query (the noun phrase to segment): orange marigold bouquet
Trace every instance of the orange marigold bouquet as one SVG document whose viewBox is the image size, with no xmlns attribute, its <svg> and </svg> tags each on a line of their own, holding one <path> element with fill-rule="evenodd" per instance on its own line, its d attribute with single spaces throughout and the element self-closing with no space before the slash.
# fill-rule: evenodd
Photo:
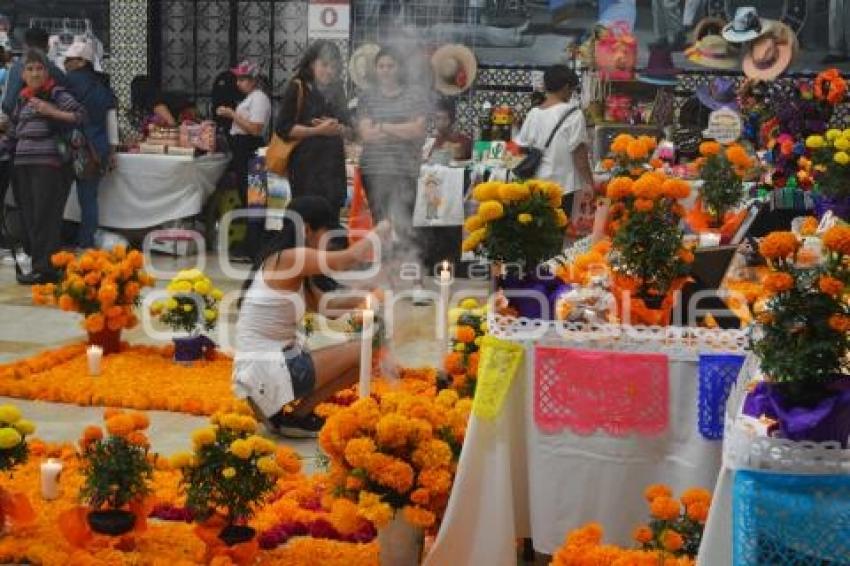
<svg viewBox="0 0 850 566">
<path fill-rule="evenodd" d="M 645 489 L 644 495 L 649 505 L 651 518 L 648 524 L 639 525 L 632 535 L 640 547 L 636 549 L 627 549 L 611 545 L 602 545 L 603 529 L 598 523 L 591 523 L 568 533 L 564 545 L 553 554 L 552 566 L 581 566 L 589 564 L 596 566 L 618 566 L 622 564 L 637 564 L 675 566 L 693 566 L 699 548 L 711 501 L 711 493 L 701 488 L 691 488 L 684 491 L 678 500 L 673 498 L 672 491 L 666 485 L 654 484 Z"/>
<path fill-rule="evenodd" d="M 713 140 L 701 143 L 699 149 L 702 156 L 700 174 L 703 184 L 700 190 L 701 203 L 705 206 L 712 222 L 719 227 L 725 218 L 726 212 L 737 206 L 744 197 L 743 179 L 754 166 L 755 161 L 741 145 L 736 143 L 723 147 Z"/>
<path fill-rule="evenodd" d="M 444 357 L 444 368 L 452 381 L 452 385 L 462 397 L 470 397 L 474 395 L 479 359 L 479 349 L 482 338 L 487 334 L 486 305 L 481 307 L 475 299 L 467 298 L 460 302 L 459 307 L 449 310 L 449 317 L 452 346 L 450 352 Z"/>
<path fill-rule="evenodd" d="M 131 328 L 138 323 L 133 309 L 140 304 L 141 288 L 153 286 L 155 279 L 144 271 L 144 256 L 137 250 L 127 251 L 124 246 L 116 246 L 110 251 L 91 249 L 86 251 L 78 257 L 69 252 L 58 252 L 51 257 L 52 264 L 59 270 L 60 283 L 32 286 L 33 301 L 37 304 L 57 304 L 62 310 L 78 312 L 84 315 L 83 328 L 93 335 L 106 330 L 117 331 L 124 328 Z"/>
<path fill-rule="evenodd" d="M 527 270 L 533 270 L 538 264 L 555 256 L 562 250 L 564 232 L 569 221 L 561 205 L 563 190 L 556 183 L 539 180 L 530 180 L 520 183 L 484 182 L 473 188 L 473 199 L 479 203 L 477 212 L 466 219 L 464 226 L 468 234 L 462 245 L 463 252 L 477 251 L 492 261 L 523 264 Z"/>
<path fill-rule="evenodd" d="M 602 168 L 611 173 L 613 177 L 624 176 L 636 178 L 645 172 L 649 167 L 650 158 L 657 145 L 656 138 L 644 135 L 636 137 L 623 133 L 615 137 L 610 146 L 608 157 L 602 160 L 601 164 Z"/>
<path fill-rule="evenodd" d="M 767 261 L 771 271 L 763 280 L 763 286 L 771 295 L 766 305 L 766 310 L 758 315 L 759 326 L 752 340 L 752 349 L 759 356 L 761 368 L 767 379 L 783 391 L 786 400 L 804 403 L 822 398 L 829 393 L 823 388 L 833 382 L 846 377 L 849 369 L 847 359 L 850 325 L 850 308 L 846 301 L 847 286 L 850 282 L 850 227 L 842 225 L 830 228 L 823 235 L 824 262 L 812 267 L 801 267 L 797 262 L 797 256 L 802 244 L 793 232 L 774 232 L 762 239 L 759 245 L 759 252 Z"/>
<path fill-rule="evenodd" d="M 379 400 L 370 397 L 359 400 L 329 417 L 319 436 L 320 446 L 330 459 L 330 480 L 335 485 L 335 495 L 357 502 L 359 516 L 373 522 L 378 527 L 386 525 L 398 510 L 411 525 L 431 529 L 435 528 L 447 504 L 471 406 L 471 399 L 460 399 L 456 391 L 445 388 L 434 398 L 412 395 L 402 391 L 384 394 Z"/>
</svg>

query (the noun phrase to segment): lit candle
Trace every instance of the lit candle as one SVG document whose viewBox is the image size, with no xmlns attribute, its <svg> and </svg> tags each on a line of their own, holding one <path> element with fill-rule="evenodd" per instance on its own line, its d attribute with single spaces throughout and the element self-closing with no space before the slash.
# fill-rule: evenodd
<svg viewBox="0 0 850 566">
<path fill-rule="evenodd" d="M 699 248 L 710 247 L 715 247 L 720 245 L 721 237 L 720 233 L 709 232 L 699 234 Z"/>
<path fill-rule="evenodd" d="M 360 360 L 360 364 L 359 385 L 358 390 L 360 398 L 368 397 L 370 394 L 372 363 L 372 342 L 374 330 L 374 318 L 375 314 L 371 307 L 371 297 L 367 297 L 367 303 L 362 315 L 363 321 L 362 326 Z"/>
<path fill-rule="evenodd" d="M 439 276 L 440 294 L 440 299 L 437 308 L 437 320 L 438 340 L 445 344 L 447 341 L 447 334 L 448 318 L 447 313 L 449 306 L 449 297 L 451 285 L 451 276 L 450 265 L 448 261 L 444 260 L 441 265 Z"/>
<path fill-rule="evenodd" d="M 46 500 L 56 500 L 59 496 L 59 476 L 63 467 L 62 462 L 56 459 L 50 458 L 41 464 L 40 469 L 40 484 L 42 497 Z"/>
<path fill-rule="evenodd" d="M 103 348 L 96 345 L 90 345 L 87 350 L 87 354 L 88 372 L 90 376 L 99 376 L 101 373 L 101 365 L 103 354 Z"/>
</svg>

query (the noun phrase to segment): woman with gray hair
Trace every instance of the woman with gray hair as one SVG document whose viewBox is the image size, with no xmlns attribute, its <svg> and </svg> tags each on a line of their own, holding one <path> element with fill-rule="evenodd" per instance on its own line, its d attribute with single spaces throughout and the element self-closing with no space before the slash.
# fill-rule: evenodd
<svg viewBox="0 0 850 566">
<path fill-rule="evenodd" d="M 9 118 L 9 127 L 2 143 L 13 159 L 13 185 L 15 197 L 21 212 L 25 235 L 24 249 L 32 258 L 32 273 L 18 275 L 18 283 L 31 284 L 55 281 L 56 273 L 50 262 L 50 256 L 59 249 L 63 214 L 73 176 L 67 156 L 59 152 L 65 133 L 71 126 L 83 124 L 86 115 L 84 109 L 65 88 L 60 86 L 49 76 L 47 59 L 41 50 L 28 50 L 23 57 L 23 78 L 25 85 L 19 94 Z"/>
</svg>

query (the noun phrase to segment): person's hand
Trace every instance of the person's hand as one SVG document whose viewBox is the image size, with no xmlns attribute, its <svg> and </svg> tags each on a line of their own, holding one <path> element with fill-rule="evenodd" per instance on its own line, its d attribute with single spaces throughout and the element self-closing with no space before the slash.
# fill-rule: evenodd
<svg viewBox="0 0 850 566">
<path fill-rule="evenodd" d="M 338 120 L 330 118 L 317 119 L 319 118 L 313 120 L 313 126 L 317 135 L 331 137 L 341 135 L 341 126 Z"/>
<path fill-rule="evenodd" d="M 58 110 L 55 105 L 47 101 L 32 96 L 29 101 L 29 105 L 38 115 L 46 117 L 54 116 Z"/>
<path fill-rule="evenodd" d="M 223 118 L 229 119 L 233 119 L 235 115 L 235 111 L 231 108 L 224 106 L 219 106 L 216 110 L 216 115 Z"/>
</svg>

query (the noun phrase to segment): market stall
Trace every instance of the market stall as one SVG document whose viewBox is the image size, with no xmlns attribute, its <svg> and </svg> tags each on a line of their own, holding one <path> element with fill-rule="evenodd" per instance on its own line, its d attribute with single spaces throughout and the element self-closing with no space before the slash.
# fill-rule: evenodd
<svg viewBox="0 0 850 566">
<path fill-rule="evenodd" d="M 205 201 L 213 192 L 229 161 L 225 154 L 211 154 L 198 157 L 177 155 L 159 155 L 135 153 L 118 153 L 116 168 L 104 177 L 99 188 L 98 197 L 100 225 L 107 228 L 128 229 L 150 228 L 171 221 L 199 214 Z M 74 189 L 66 204 L 65 219 L 79 221 L 80 213 Z"/>
</svg>

